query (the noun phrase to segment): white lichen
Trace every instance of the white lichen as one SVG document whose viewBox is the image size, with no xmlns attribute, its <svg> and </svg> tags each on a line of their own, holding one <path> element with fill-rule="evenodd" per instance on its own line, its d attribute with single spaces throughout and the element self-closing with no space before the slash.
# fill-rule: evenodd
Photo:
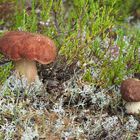
<svg viewBox="0 0 140 140">
<path fill-rule="evenodd" d="M 37 129 L 33 130 L 34 129 L 30 127 L 26 127 L 25 131 L 24 131 L 22 136 L 21 139 L 22 140 L 29 140 L 38 139 L 39 140 L 39 135 Z"/>
<path fill-rule="evenodd" d="M 139 122 L 131 115 L 130 117 L 129 115 L 128 121 L 124 124 L 124 128 L 128 131 L 133 132 L 137 129 Z"/>
<path fill-rule="evenodd" d="M 106 117 L 105 119 L 101 124 L 103 128 L 105 131 L 109 131 L 113 129 L 115 128 L 113 127 L 116 127 L 118 123 L 118 117 L 117 116 L 114 116 L 110 117 Z"/>
<path fill-rule="evenodd" d="M 3 95 L 9 93 L 9 92 L 14 93 L 15 93 L 16 97 L 17 95 L 30 94 L 37 94 L 41 91 L 43 86 L 41 82 L 38 79 L 34 82 L 30 84 L 28 84 L 27 79 L 23 76 L 20 77 L 20 78 L 15 75 L 17 74 L 14 74 L 12 75 L 6 80 L 1 89 L 0 94 Z"/>
</svg>

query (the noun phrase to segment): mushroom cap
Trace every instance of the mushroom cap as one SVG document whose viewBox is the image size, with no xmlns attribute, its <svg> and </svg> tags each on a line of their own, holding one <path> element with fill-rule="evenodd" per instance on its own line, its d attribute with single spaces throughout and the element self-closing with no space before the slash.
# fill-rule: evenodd
<svg viewBox="0 0 140 140">
<path fill-rule="evenodd" d="M 40 34 L 36 34 L 27 32 L 19 31 L 10 31 L 12 32 L 7 32 L 4 36 L 0 38 L 0 52 L 4 54 L 7 57 L 12 60 L 16 61 L 22 59 L 34 60 L 37 61 L 42 64 L 46 64 L 50 63 L 54 61 L 57 55 L 57 50 L 53 41 L 49 38 Z"/>
<path fill-rule="evenodd" d="M 130 78 L 128 79 L 123 81 L 120 88 L 120 91 L 122 95 L 122 97 L 125 101 L 130 102 L 139 102 L 140 100 L 140 80 L 134 78 Z"/>
</svg>

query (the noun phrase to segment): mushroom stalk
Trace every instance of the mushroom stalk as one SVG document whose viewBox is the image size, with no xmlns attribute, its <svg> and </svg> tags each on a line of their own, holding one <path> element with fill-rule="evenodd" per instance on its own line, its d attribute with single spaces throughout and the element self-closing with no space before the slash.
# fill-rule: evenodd
<svg viewBox="0 0 140 140">
<path fill-rule="evenodd" d="M 136 114 L 140 113 L 140 102 L 127 102 L 125 106 L 126 110 L 127 113 L 130 114 Z"/>
<path fill-rule="evenodd" d="M 22 76 L 22 75 L 26 77 L 29 84 L 33 82 L 37 79 L 39 78 L 37 72 L 36 62 L 34 61 L 29 60 L 25 59 L 22 59 L 14 62 L 15 66 L 15 70 L 18 75 L 18 76 Z"/>
</svg>

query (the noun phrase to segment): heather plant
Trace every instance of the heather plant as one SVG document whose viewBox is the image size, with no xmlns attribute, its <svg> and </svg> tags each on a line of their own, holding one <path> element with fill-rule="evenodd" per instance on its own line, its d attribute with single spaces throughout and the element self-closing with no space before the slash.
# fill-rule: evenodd
<svg viewBox="0 0 140 140">
<path fill-rule="evenodd" d="M 84 70 L 83 79 L 88 82 L 95 82 L 101 86 L 105 86 L 115 84 L 119 84 L 125 75 L 130 75 L 139 70 L 138 61 L 138 35 L 132 32 L 131 35 L 125 29 L 130 27 L 119 28 L 120 24 L 123 26 L 119 19 L 123 19 L 121 16 L 125 14 L 124 18 L 130 12 L 127 10 L 121 15 L 119 13 L 123 8 L 121 1 L 117 0 L 109 1 L 104 1 L 100 2 L 91 0 L 82 0 L 79 2 L 78 0 L 68 1 L 70 0 L 62 1 L 53 1 L 51 0 L 47 2 L 43 0 L 39 1 L 30 1 L 22 0 L 20 1 L 14 1 L 15 7 L 15 15 L 14 26 L 9 27 L 13 30 L 17 30 L 35 32 L 39 32 L 43 34 L 47 35 L 55 40 L 56 44 L 59 49 L 59 55 L 66 58 L 67 67 L 73 63 L 77 62 L 80 68 Z M 93 67 L 95 71 L 100 67 L 100 74 L 98 80 L 93 78 L 92 74 L 91 67 Z M 133 4 L 132 0 L 131 2 L 127 2 L 125 6 L 129 9 Z M 131 69 L 127 66 L 129 62 L 131 65 Z M 135 64 L 132 62 L 138 62 Z"/>
<path fill-rule="evenodd" d="M 4 66 L 3 62 L 0 66 L 0 85 L 2 85 L 6 80 L 9 76 L 10 74 L 10 72 L 12 68 L 12 63 L 10 62 L 11 63 L 6 63 Z M 0 60 L 2 58 L 1 54 L 0 56 Z"/>
</svg>

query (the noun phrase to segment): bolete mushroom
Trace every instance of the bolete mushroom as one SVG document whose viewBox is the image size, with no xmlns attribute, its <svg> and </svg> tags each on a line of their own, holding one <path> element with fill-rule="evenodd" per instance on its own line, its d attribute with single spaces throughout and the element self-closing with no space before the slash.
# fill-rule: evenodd
<svg viewBox="0 0 140 140">
<path fill-rule="evenodd" d="M 126 102 L 125 106 L 126 110 L 127 113 L 130 114 L 136 114 L 140 113 L 140 80 L 134 78 L 130 78 L 128 79 L 123 81 L 120 88 L 120 91 L 122 95 L 122 97 Z"/>
<path fill-rule="evenodd" d="M 53 41 L 49 38 L 40 34 L 36 34 L 27 32 L 19 31 L 12 31 L 4 34 L 5 35 L 0 38 L 0 52 L 13 61 L 15 65 L 15 70 L 18 75 L 24 75 L 27 79 L 28 83 L 31 83 L 35 81 L 38 76 L 37 72 L 36 61 L 42 64 L 48 64 L 54 61 L 56 57 L 57 53 L 57 50 Z"/>
</svg>

